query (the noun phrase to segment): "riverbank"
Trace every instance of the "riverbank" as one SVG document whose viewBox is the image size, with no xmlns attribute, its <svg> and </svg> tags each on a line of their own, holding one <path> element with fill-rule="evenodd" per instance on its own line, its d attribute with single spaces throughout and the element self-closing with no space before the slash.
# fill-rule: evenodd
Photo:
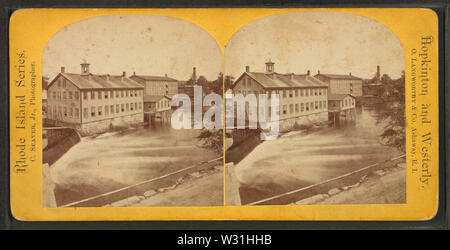
<svg viewBox="0 0 450 250">
<path fill-rule="evenodd" d="M 158 189 L 151 189 L 146 191 L 140 195 L 133 196 L 104 206 L 125 207 L 172 206 L 218 206 L 223 204 L 223 171 L 222 164 L 218 164 L 210 168 L 204 170 L 191 173 L 190 174 L 178 179 L 176 183 L 170 186 L 162 187 Z"/>
<path fill-rule="evenodd" d="M 378 170 L 364 176 L 356 183 L 350 186 L 330 189 L 327 193 L 319 194 L 313 196 L 293 203 L 297 205 L 324 204 L 401 204 L 406 203 L 406 163 L 403 162 L 383 169 Z"/>
</svg>

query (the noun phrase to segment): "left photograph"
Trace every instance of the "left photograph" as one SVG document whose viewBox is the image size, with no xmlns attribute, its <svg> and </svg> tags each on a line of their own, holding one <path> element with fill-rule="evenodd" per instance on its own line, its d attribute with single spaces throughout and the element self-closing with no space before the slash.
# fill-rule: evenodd
<svg viewBox="0 0 450 250">
<path fill-rule="evenodd" d="M 222 53 L 216 41 L 199 26 L 176 18 L 148 15 L 113 15 L 87 19 L 64 27 L 49 40 L 43 52 L 42 62 L 43 166 L 43 207 L 97 207 L 112 206 L 116 207 L 149 206 L 223 206 L 223 177 L 222 130 L 202 128 L 192 129 L 177 129 L 172 126 L 172 115 L 178 108 L 174 96 L 182 96 L 194 105 L 194 97 L 204 97 L 211 93 L 223 94 Z M 205 113 L 216 104 L 202 105 L 201 112 Z"/>
</svg>

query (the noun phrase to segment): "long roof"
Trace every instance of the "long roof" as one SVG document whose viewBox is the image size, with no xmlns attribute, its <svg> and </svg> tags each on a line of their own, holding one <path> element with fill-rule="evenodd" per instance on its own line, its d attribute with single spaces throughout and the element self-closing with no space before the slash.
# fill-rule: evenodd
<svg viewBox="0 0 450 250">
<path fill-rule="evenodd" d="M 350 96 L 354 98 L 356 98 L 353 95 L 349 94 L 328 94 L 328 100 L 343 100 L 345 97 Z"/>
<path fill-rule="evenodd" d="M 323 87 L 327 87 L 327 84 L 316 78 L 306 74 L 302 75 L 296 74 L 287 74 L 271 73 L 271 74 L 256 72 L 246 72 L 235 82 L 237 83 L 245 74 L 249 76 L 265 88 L 271 88 L 275 89 L 280 88 L 290 88 Z"/>
<path fill-rule="evenodd" d="M 159 76 L 143 75 L 133 75 L 130 77 L 137 77 L 147 81 L 176 81 L 178 80 L 169 77 L 163 76 Z"/>
<path fill-rule="evenodd" d="M 355 80 L 362 80 L 362 78 L 356 77 L 352 75 L 347 75 L 331 74 L 326 74 L 318 73 L 320 74 L 316 74 L 315 77 L 320 76 L 322 76 L 331 79 L 338 79 Z"/>
<path fill-rule="evenodd" d="M 156 102 L 164 98 L 166 98 L 170 100 L 172 99 L 168 96 L 166 95 L 144 95 L 143 100 L 145 102 Z"/>
<path fill-rule="evenodd" d="M 143 89 L 143 86 L 137 82 L 129 78 L 121 76 L 105 75 L 97 75 L 91 74 L 87 75 L 83 75 L 72 73 L 59 73 L 55 78 L 48 86 L 49 88 L 55 81 L 55 80 L 62 76 L 68 80 L 80 89 Z"/>
</svg>

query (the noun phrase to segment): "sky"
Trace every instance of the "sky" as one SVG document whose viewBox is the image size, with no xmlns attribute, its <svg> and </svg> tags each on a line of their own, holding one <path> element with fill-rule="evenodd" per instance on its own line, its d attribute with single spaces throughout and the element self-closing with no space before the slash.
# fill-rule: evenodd
<svg viewBox="0 0 450 250">
<path fill-rule="evenodd" d="M 203 75 L 209 80 L 215 80 L 222 69 L 222 53 L 216 41 L 205 31 L 199 27 L 186 21 L 170 17 L 147 15 L 114 15 L 91 18 L 71 24 L 57 32 L 48 42 L 43 52 L 43 76 L 49 76 L 51 80 L 60 72 L 61 66 L 65 66 L 65 71 L 69 73 L 80 73 L 81 69 L 80 64 L 84 61 L 90 63 L 90 72 L 94 74 L 102 74 L 121 75 L 124 70 L 128 76 L 133 74 L 165 76 L 165 74 L 178 80 L 188 80 L 192 74 L 192 68 L 196 67 L 198 76 Z"/>
<path fill-rule="evenodd" d="M 394 78 L 399 78 L 404 67 L 404 53 L 403 48 L 396 35 L 381 23 L 359 15 L 347 13 L 318 11 L 314 12 L 297 12 L 278 14 L 262 18 L 245 25 L 237 32 L 233 36 L 228 43 L 225 50 L 224 68 L 225 74 L 229 74 L 237 78 L 245 71 L 245 66 L 250 65 L 250 72 L 265 72 L 265 62 L 270 59 L 275 65 L 275 73 L 288 73 L 305 74 L 309 69 L 314 76 L 319 69 L 321 73 L 336 74 L 350 74 L 363 78 L 372 78 L 375 74 L 377 65 L 381 66 L 381 74 L 387 74 Z"/>
</svg>

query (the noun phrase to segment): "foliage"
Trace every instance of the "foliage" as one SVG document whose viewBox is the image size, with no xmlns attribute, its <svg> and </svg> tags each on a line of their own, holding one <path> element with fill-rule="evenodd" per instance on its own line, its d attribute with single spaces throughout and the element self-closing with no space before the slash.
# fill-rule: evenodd
<svg viewBox="0 0 450 250">
<path fill-rule="evenodd" d="M 384 87 L 384 91 L 381 97 L 383 106 L 385 106 L 378 119 L 378 124 L 386 123 L 383 133 L 381 135 L 384 144 L 390 146 L 397 148 L 403 152 L 405 152 L 406 137 L 405 124 L 406 126 L 405 117 L 405 79 L 404 72 L 400 78 L 393 80 L 387 75 L 383 75 L 382 80 Z"/>
<path fill-rule="evenodd" d="M 205 128 L 203 128 L 200 133 L 200 135 L 196 137 L 203 143 L 203 147 L 212 150 L 216 152 L 217 154 L 222 155 L 223 149 L 223 130 L 221 129 L 214 129 L 210 130 Z"/>
</svg>

